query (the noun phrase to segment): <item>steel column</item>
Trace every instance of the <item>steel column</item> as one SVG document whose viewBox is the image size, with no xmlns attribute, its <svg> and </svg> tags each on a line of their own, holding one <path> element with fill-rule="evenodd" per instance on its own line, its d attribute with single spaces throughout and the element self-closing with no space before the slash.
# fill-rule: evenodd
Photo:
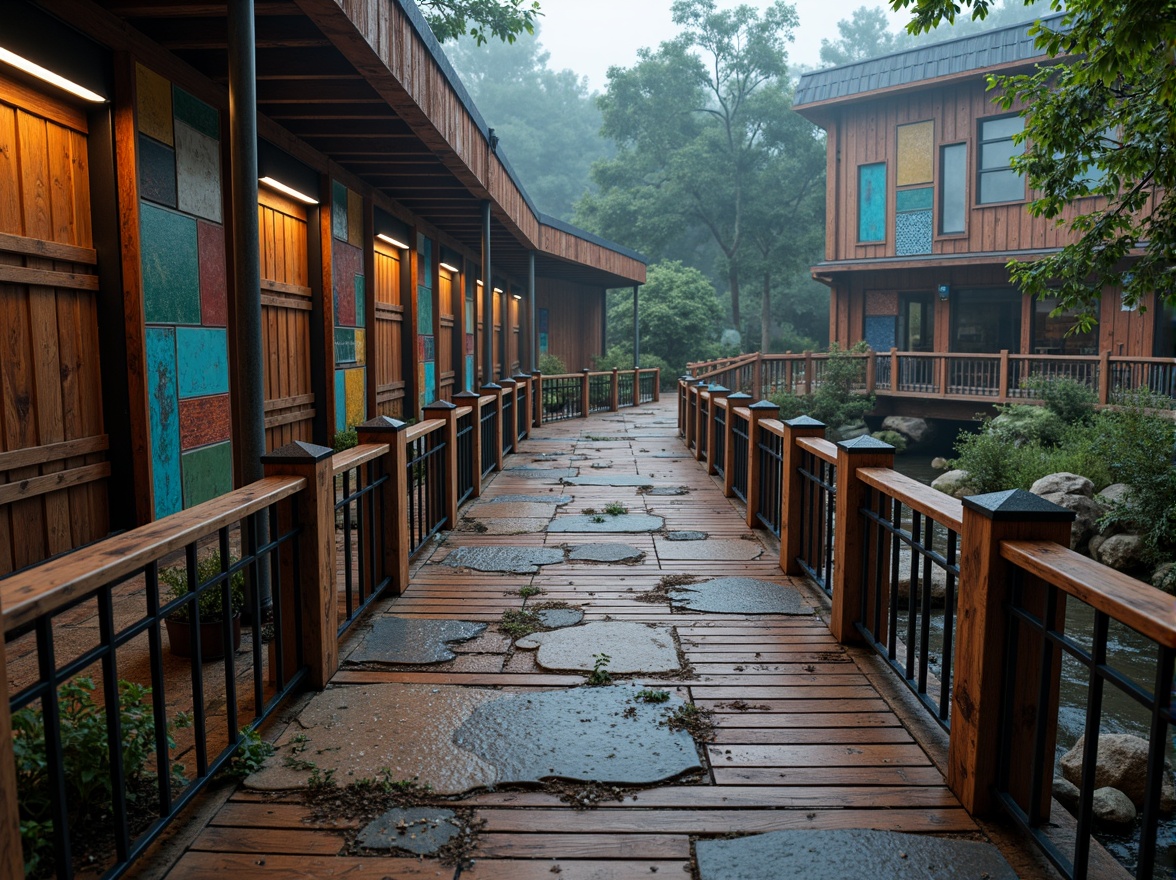
<svg viewBox="0 0 1176 880">
<path fill-rule="evenodd" d="M 483 384 L 490 384 L 494 382 L 493 369 L 493 288 L 491 254 L 491 202 L 485 199 L 482 203 L 482 265 L 481 269 L 482 279 L 483 323 Z"/>
<path fill-rule="evenodd" d="M 530 370 L 532 374 L 538 370 L 539 337 L 536 318 L 537 314 L 536 297 L 535 266 L 535 255 L 533 250 L 528 253 L 528 310 L 531 341 L 530 350 Z"/>
<path fill-rule="evenodd" d="M 639 291 L 640 285 L 633 285 L 633 316 L 634 366 L 635 370 L 640 368 L 640 345 L 639 322 L 638 318 L 639 312 Z M 636 376 L 634 381 L 639 381 Z"/>
</svg>

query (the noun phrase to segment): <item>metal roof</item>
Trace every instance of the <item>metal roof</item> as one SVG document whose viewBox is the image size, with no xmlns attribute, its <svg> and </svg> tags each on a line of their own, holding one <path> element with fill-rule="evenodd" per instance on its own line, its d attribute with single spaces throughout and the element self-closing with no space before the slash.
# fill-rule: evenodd
<svg viewBox="0 0 1176 880">
<path fill-rule="evenodd" d="M 1002 65 L 1011 65 L 1043 56 L 1042 50 L 1036 47 L 1034 38 L 1027 33 L 1032 22 L 1026 21 L 1004 27 L 805 74 L 800 78 L 794 101 L 796 107 L 847 98 L 875 91 Z M 1058 30 L 1065 13 L 1056 13 L 1039 19 Z"/>
</svg>

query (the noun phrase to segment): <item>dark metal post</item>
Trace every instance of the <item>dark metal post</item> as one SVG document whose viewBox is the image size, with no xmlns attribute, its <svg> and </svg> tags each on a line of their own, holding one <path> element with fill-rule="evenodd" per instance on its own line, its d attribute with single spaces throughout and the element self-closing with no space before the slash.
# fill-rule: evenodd
<svg viewBox="0 0 1176 880">
<path fill-rule="evenodd" d="M 261 460 L 266 451 L 265 427 L 262 316 L 260 297 L 260 270 L 258 205 L 258 176 L 254 6 L 253 0 L 229 0 L 227 33 L 229 97 L 230 177 L 232 214 L 235 347 L 239 424 L 236 432 L 241 468 L 239 484 L 246 485 L 262 478 L 264 471 Z M 272 606 L 267 564 L 259 565 L 258 585 L 263 613 Z M 260 534 L 267 533 L 264 520 L 258 520 Z"/>
<path fill-rule="evenodd" d="M 483 328 L 483 383 L 488 385 L 494 383 L 493 368 L 493 342 L 494 332 L 493 309 L 493 288 L 491 254 L 491 205 L 489 199 L 482 202 L 482 274 Z"/>
<path fill-rule="evenodd" d="M 640 344 L 639 323 L 638 319 L 639 311 L 639 291 L 640 285 L 633 285 L 633 317 L 634 361 L 634 369 L 640 369 Z"/>
<path fill-rule="evenodd" d="M 530 351 L 530 372 L 535 373 L 538 369 L 539 343 L 539 335 L 537 327 L 536 283 L 535 278 L 535 254 L 532 250 L 528 255 L 528 309 L 531 340 Z"/>
</svg>

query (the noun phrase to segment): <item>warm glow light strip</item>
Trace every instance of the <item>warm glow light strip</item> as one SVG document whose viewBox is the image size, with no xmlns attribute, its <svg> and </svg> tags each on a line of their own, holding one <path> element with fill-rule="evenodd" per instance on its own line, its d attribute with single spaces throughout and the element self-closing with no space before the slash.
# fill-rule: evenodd
<svg viewBox="0 0 1176 880">
<path fill-rule="evenodd" d="M 458 273 L 460 270 L 456 267 L 443 261 L 439 263 L 440 267 L 454 273 Z"/>
<path fill-rule="evenodd" d="M 315 205 L 319 204 L 318 200 L 299 191 L 269 176 L 260 178 L 260 182 L 273 189 L 307 204 Z"/>
<path fill-rule="evenodd" d="M 106 98 L 33 62 L 6 49 L 0 47 L 0 61 L 8 64 L 31 75 L 85 100 L 97 103 L 104 103 Z"/>
<path fill-rule="evenodd" d="M 476 283 L 478 287 L 480 287 L 484 286 L 482 281 L 481 280 L 477 280 Z"/>
<path fill-rule="evenodd" d="M 493 287 L 493 292 L 497 294 L 501 294 L 503 293 L 502 289 L 495 287 L 494 289 Z"/>
<path fill-rule="evenodd" d="M 521 301 L 523 297 L 519 294 L 513 294 L 513 298 L 517 301 Z"/>
<path fill-rule="evenodd" d="M 402 242 L 383 233 L 378 233 L 377 238 L 395 247 L 406 251 L 410 246 Z"/>
</svg>

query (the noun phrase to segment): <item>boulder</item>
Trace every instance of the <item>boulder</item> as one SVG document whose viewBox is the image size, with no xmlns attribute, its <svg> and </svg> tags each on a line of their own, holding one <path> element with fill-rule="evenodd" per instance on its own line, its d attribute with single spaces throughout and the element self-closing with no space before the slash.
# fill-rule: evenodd
<svg viewBox="0 0 1176 880">
<path fill-rule="evenodd" d="M 963 470 L 952 470 L 946 472 L 935 479 L 930 486 L 935 489 L 956 498 L 961 498 L 974 493 L 969 484 L 970 474 Z"/>
<path fill-rule="evenodd" d="M 1060 472 L 1043 476 L 1030 487 L 1030 493 L 1043 497 L 1055 495 L 1080 495 L 1093 499 L 1094 487 L 1092 481 L 1083 476 L 1067 472 Z"/>
<path fill-rule="evenodd" d="M 845 424 L 837 427 L 834 432 L 838 439 L 843 440 L 849 440 L 870 434 L 869 429 L 865 422 L 854 422 Z"/>
<path fill-rule="evenodd" d="M 1096 819 L 1107 824 L 1120 825 L 1131 825 L 1135 820 L 1138 812 L 1131 800 L 1122 792 L 1112 787 L 1103 787 L 1094 791 L 1092 803 L 1093 814 Z"/>
<path fill-rule="evenodd" d="M 1148 741 L 1139 737 L 1126 734 L 1101 734 L 1098 739 L 1098 752 L 1094 784 L 1097 789 L 1112 787 L 1126 795 L 1137 809 L 1142 808 L 1145 793 L 1148 758 Z M 1061 758 L 1060 765 L 1065 778 L 1076 786 L 1081 784 L 1084 737 L 1080 737 L 1073 747 Z M 1161 811 L 1166 814 L 1176 810 L 1176 785 L 1173 781 L 1170 762 L 1166 762 L 1161 792 Z"/>
<path fill-rule="evenodd" d="M 1110 507 L 1130 504 L 1129 500 L 1131 493 L 1131 489 L 1127 484 L 1121 483 L 1116 483 L 1108 486 L 1098 493 L 1098 499 L 1105 506 Z"/>
<path fill-rule="evenodd" d="M 930 587 L 931 607 L 936 608 L 943 608 L 946 600 L 947 574 L 942 568 L 933 564 L 930 569 L 930 582 L 923 580 L 924 568 L 921 557 L 917 557 L 920 590 Z M 900 609 L 909 607 L 911 580 L 910 575 L 913 549 L 903 543 L 899 548 L 898 569 L 898 578 L 896 592 L 897 605 Z M 916 601 L 922 603 L 921 595 Z"/>
<path fill-rule="evenodd" d="M 897 416 L 887 416 L 882 423 L 882 429 L 893 431 L 903 435 L 913 444 L 918 444 L 929 438 L 933 430 L 931 425 L 925 420 L 920 418 Z"/>
<path fill-rule="evenodd" d="M 1073 783 L 1062 777 L 1054 777 L 1052 787 L 1053 797 L 1066 809 L 1073 814 L 1076 814 L 1079 805 L 1080 791 Z"/>
<path fill-rule="evenodd" d="M 1173 570 L 1176 563 L 1169 562 L 1163 564 L 1156 568 L 1151 577 L 1150 581 L 1152 586 L 1167 592 L 1172 593 L 1176 592 L 1176 574 Z"/>
<path fill-rule="evenodd" d="M 1074 512 L 1076 516 L 1071 529 L 1070 549 L 1078 551 L 1085 549 L 1091 539 L 1099 534 L 1098 521 L 1104 511 L 1099 504 L 1091 498 L 1080 494 L 1048 494 L 1040 497 Z"/>
<path fill-rule="evenodd" d="M 1092 546 L 1092 555 L 1098 562 L 1120 571 L 1130 572 L 1140 569 L 1144 564 L 1145 545 L 1142 536 L 1130 534 L 1116 534 L 1105 537 L 1097 543 L 1097 547 Z"/>
<path fill-rule="evenodd" d="M 930 466 L 936 470 L 946 470 L 949 466 L 949 460 L 941 456 L 937 456 L 931 459 Z"/>
</svg>

